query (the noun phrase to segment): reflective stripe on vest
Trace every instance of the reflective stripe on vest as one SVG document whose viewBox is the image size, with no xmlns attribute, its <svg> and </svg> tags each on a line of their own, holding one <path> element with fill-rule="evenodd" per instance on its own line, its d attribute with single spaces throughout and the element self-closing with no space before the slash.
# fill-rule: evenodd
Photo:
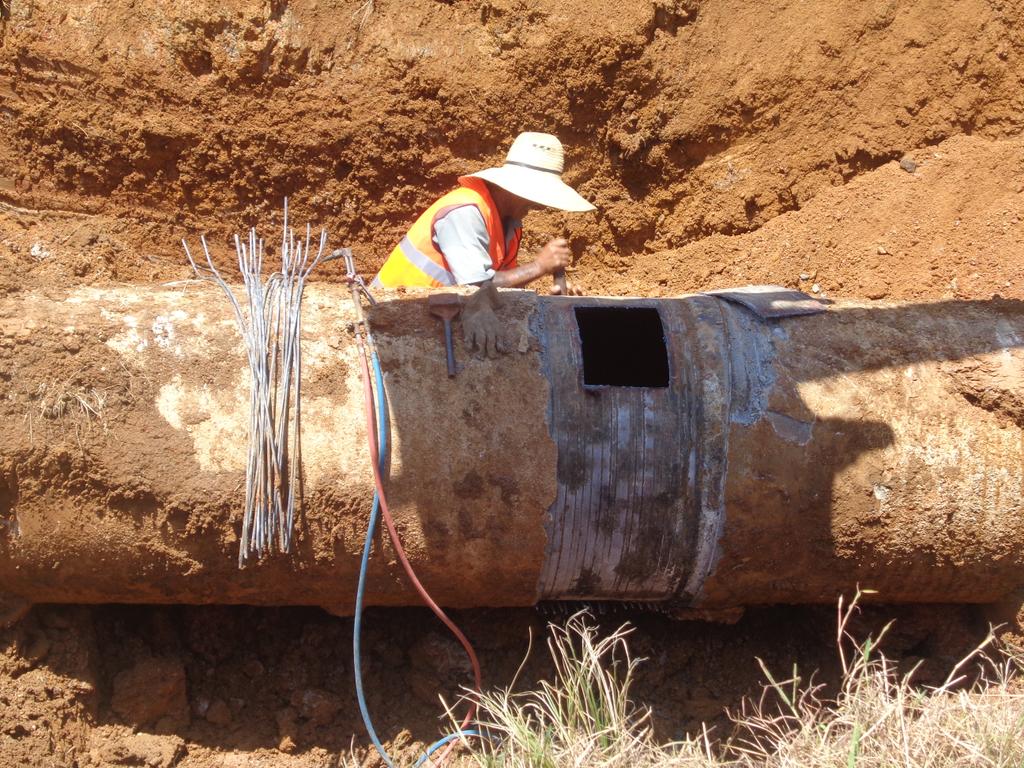
<svg viewBox="0 0 1024 768">
<path fill-rule="evenodd" d="M 418 269 L 425 273 L 428 277 L 444 286 L 451 286 L 456 284 L 456 279 L 452 272 L 431 260 L 428 256 L 419 251 L 406 235 L 399 243 L 397 247 L 409 262 Z"/>
<path fill-rule="evenodd" d="M 522 232 L 517 228 L 507 248 L 504 228 L 498 211 L 484 181 L 474 178 L 463 178 L 461 186 L 440 198 L 419 217 L 402 240 L 393 250 L 372 283 L 375 287 L 445 287 L 457 284 L 457 280 L 448 267 L 447 261 L 434 242 L 434 225 L 438 219 L 455 208 L 471 204 L 479 210 L 488 232 L 491 267 L 496 271 L 514 267 Z"/>
</svg>

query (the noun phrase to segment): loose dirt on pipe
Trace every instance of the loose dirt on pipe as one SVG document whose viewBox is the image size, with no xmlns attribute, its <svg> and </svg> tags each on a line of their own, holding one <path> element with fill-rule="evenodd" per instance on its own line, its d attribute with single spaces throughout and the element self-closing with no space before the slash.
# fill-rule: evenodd
<svg viewBox="0 0 1024 768">
<path fill-rule="evenodd" d="M 994 602 L 1024 584 L 1024 516 L 1020 507 L 1024 442 L 1024 308 L 1019 301 L 984 301 L 919 304 L 837 303 L 820 315 L 769 319 L 707 294 L 670 299 L 542 298 L 531 292 L 510 290 L 502 314 L 516 350 L 494 361 L 472 357 L 456 336 L 457 376 L 448 378 L 443 335 L 423 293 L 383 301 L 368 314 L 384 370 L 393 425 L 388 497 L 416 568 L 442 605 L 530 605 L 542 599 L 658 600 L 678 611 L 726 611 L 757 603 L 827 603 L 859 582 L 887 601 Z M 293 553 L 236 568 L 247 442 L 249 368 L 228 306 L 214 290 L 193 284 L 178 290 L 129 287 L 21 294 L 0 301 L 0 349 L 10 381 L 0 418 L 0 577 L 7 601 L 302 604 L 350 612 L 372 487 L 349 302 L 342 287 L 308 288 L 303 333 L 303 500 Z M 369 604 L 398 605 L 416 603 L 386 543 L 371 561 Z"/>
</svg>

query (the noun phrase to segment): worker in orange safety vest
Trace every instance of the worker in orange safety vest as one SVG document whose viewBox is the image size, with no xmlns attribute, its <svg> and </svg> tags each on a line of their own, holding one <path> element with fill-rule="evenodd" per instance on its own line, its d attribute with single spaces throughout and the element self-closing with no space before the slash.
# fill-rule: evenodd
<svg viewBox="0 0 1024 768">
<path fill-rule="evenodd" d="M 489 168 L 459 178 L 459 187 L 438 199 L 416 221 L 394 249 L 371 284 L 379 288 L 479 285 L 482 289 L 468 299 L 462 317 L 467 343 L 493 356 L 505 346 L 494 311 L 501 304 L 495 288 L 522 287 L 542 277 L 565 269 L 572 256 L 566 239 L 552 238 L 529 263 L 519 265 L 517 259 L 522 233 L 522 220 L 530 210 L 546 207 L 575 212 L 594 211 L 594 206 L 561 180 L 565 155 L 561 142 L 551 134 L 528 132 L 520 134 L 514 141 L 502 166 Z M 578 293 L 573 287 L 567 285 L 568 292 Z"/>
</svg>

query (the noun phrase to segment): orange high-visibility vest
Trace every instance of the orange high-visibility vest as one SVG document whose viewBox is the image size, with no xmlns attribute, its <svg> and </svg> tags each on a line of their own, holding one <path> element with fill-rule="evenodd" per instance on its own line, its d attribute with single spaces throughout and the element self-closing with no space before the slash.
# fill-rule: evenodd
<svg viewBox="0 0 1024 768">
<path fill-rule="evenodd" d="M 483 180 L 464 176 L 460 181 L 461 186 L 440 198 L 419 217 L 402 240 L 393 250 L 373 282 L 375 286 L 390 288 L 402 286 L 439 287 L 455 285 L 457 281 L 450 269 L 443 253 L 439 251 L 433 240 L 435 224 L 439 218 L 456 208 L 468 205 L 476 206 L 483 217 L 489 237 L 489 252 L 492 268 L 496 271 L 515 267 L 522 228 L 517 228 L 506 252 L 505 235 L 500 214 Z"/>
</svg>

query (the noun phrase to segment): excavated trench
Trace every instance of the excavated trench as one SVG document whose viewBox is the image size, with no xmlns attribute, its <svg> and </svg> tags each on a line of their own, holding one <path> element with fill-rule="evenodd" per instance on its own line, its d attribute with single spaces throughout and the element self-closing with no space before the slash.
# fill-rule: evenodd
<svg viewBox="0 0 1024 768">
<path fill-rule="evenodd" d="M 513 301 L 526 349 L 490 367 L 458 350 L 464 368 L 453 386 L 444 376 L 437 324 L 416 307 L 377 314 L 408 451 L 396 455 L 391 479 L 416 560 L 429 566 L 453 604 L 530 604 L 542 597 L 657 597 L 662 608 L 736 620 L 735 605 L 825 600 L 856 581 L 881 587 L 890 600 L 930 600 L 929 606 L 866 607 L 858 632 L 898 619 L 885 649 L 908 668 L 923 661 L 922 682 L 938 682 L 995 620 L 1013 619 L 1020 568 L 1020 309 L 1024 272 L 1020 251 L 1024 29 L 1018 8 L 986 1 L 823 3 L 513 0 L 115 2 L 0 1 L 0 293 L 3 297 L 0 499 L 1 584 L 35 600 L 298 603 L 347 612 L 369 496 L 355 375 L 335 266 L 323 270 L 326 326 L 308 338 L 312 492 L 296 557 L 237 572 L 238 452 L 245 439 L 235 411 L 246 390 L 236 332 L 218 302 L 187 289 L 187 311 L 210 309 L 185 329 L 210 341 L 201 351 L 152 328 L 155 307 L 117 303 L 188 275 L 177 242 L 205 231 L 219 251 L 234 231 L 268 224 L 288 194 L 295 220 L 326 224 L 333 245 L 351 245 L 369 277 L 415 214 L 464 173 L 498 161 L 516 130 L 555 131 L 568 147 L 568 179 L 600 207 L 593 217 L 530 214 L 526 250 L 560 232 L 570 237 L 576 259 L 570 277 L 592 295 L 666 297 L 669 303 L 633 302 L 629 345 L 606 343 L 608 302 Z M 39 605 L 0 635 L 0 766 L 334 766 L 352 742 L 365 755 L 347 661 L 350 621 L 310 607 Z M 606 629 L 630 619 L 635 654 L 646 657 L 636 695 L 652 707 L 658 738 L 674 739 L 759 689 L 758 657 L 780 672 L 794 663 L 834 680 L 833 611 L 826 606 L 753 606 L 732 626 L 627 611 L 601 618 Z M 452 695 L 468 678 L 457 649 L 417 608 L 370 610 L 366 666 L 372 708 L 391 749 L 411 759 L 438 731 L 436 690 Z M 693 351 L 694 307 L 675 297 L 747 282 L 779 284 L 842 300 L 825 316 L 756 323 L 737 309 L 717 309 L 723 330 L 769 329 L 771 382 L 730 383 L 719 417 L 694 406 L 698 364 L 723 373 L 745 365 L 733 335 Z M 459 618 L 481 651 L 487 685 L 511 681 L 527 641 L 558 608 L 460 611 Z M 686 587 L 715 506 L 688 492 L 711 487 L 690 474 L 690 445 L 727 447 L 723 535 L 700 596 Z M 453 441 L 434 410 L 460 425 L 462 465 L 446 487 L 432 471 L 401 472 L 402 461 Z M 393 563 L 377 557 L 372 572 L 376 603 L 412 601 Z M 607 514 L 637 496 L 651 500 L 641 520 Z M 437 492 L 450 504 L 421 520 L 422 494 Z M 548 672 L 537 653 L 520 678 L 529 685 Z M 654 308 L 666 337 L 664 366 L 649 311 Z M 4 618 L 20 616 L 27 603 L 7 594 Z M 541 315 L 563 343 L 542 348 Z M 503 482 L 517 466 L 545 468 L 514 483 Z M 567 438 L 581 423 L 597 451 Z M 1002 611 L 945 603 L 1002 600 Z M 626 346 L 637 354 L 625 365 L 607 352 Z M 728 441 L 709 432 L 714 423 L 729 425 Z M 123 316 L 145 315 L 131 336 Z"/>
<path fill-rule="evenodd" d="M 528 605 L 547 598 L 544 610 L 460 611 L 457 617 L 481 648 L 489 685 L 511 679 L 530 634 L 591 600 L 629 600 L 627 611 L 597 616 L 606 631 L 628 618 L 637 628 L 631 647 L 653 661 L 637 682 L 661 738 L 678 738 L 756 691 L 760 677 L 749 658 L 822 669 L 827 683 L 837 674 L 829 647 L 834 608 L 758 608 L 757 603 L 823 602 L 860 585 L 879 590 L 881 601 L 933 602 L 933 608 L 869 608 L 855 629 L 873 632 L 895 615 L 902 624 L 886 649 L 908 668 L 927 658 L 921 681 L 940 680 L 1000 613 L 945 604 L 949 601 L 1014 604 L 1021 582 L 1021 423 L 1017 390 L 1024 358 L 1024 310 L 1013 300 L 884 304 L 835 302 L 818 314 L 767 318 L 722 296 L 699 295 L 670 300 L 541 298 L 530 292 L 508 292 L 501 313 L 518 341 L 514 353 L 495 361 L 477 359 L 457 343 L 458 376 L 448 379 L 440 330 L 421 295 L 382 302 L 369 315 L 387 383 L 395 441 L 387 490 L 415 564 L 439 599 L 450 605 Z M 321 285 L 307 296 L 303 453 L 307 495 L 295 554 L 236 569 L 248 384 L 244 356 L 227 304 L 214 288 L 193 285 L 171 289 L 120 288 L 24 293 L 0 301 L 1 347 L 12 386 L 0 416 L 6 469 L 0 565 L 7 607 L 46 602 L 290 603 L 350 612 L 361 537 L 371 494 L 351 312 L 343 290 Z M 348 653 L 351 621 L 306 608 L 39 606 L 5 633 L 4 696 L 21 707 L 6 717 L 6 745 L 29 762 L 56 749 L 105 765 L 131 759 L 158 765 L 215 765 L 221 754 L 267 751 L 306 766 L 352 747 L 347 735 L 358 732 Z M 459 650 L 423 610 L 368 613 L 366 672 L 372 708 L 393 751 L 413 757 L 439 728 L 430 711 L 437 691 L 453 697 L 469 674 Z M 383 542 L 372 560 L 369 602 L 386 606 L 416 603 Z M 56 716 L 77 724 L 42 746 L 27 725 Z M 551 674 L 542 655 L 527 666 L 526 682 Z M 518 462 L 508 462 L 508 444 L 532 447 Z M 736 621 L 725 626 L 679 621 L 688 616 Z M 516 408 L 491 408 L 497 390 Z M 70 358 L 74 379 L 56 377 Z M 790 297 L 776 290 L 768 305 Z"/>
</svg>

